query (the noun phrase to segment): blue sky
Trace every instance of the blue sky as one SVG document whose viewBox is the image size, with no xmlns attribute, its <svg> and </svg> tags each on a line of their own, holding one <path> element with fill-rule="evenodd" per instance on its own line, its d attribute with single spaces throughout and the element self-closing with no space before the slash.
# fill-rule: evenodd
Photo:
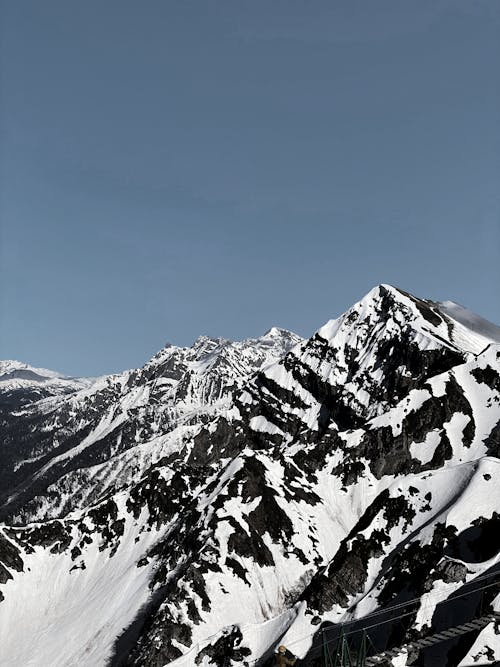
<svg viewBox="0 0 500 667">
<path fill-rule="evenodd" d="M 106 373 L 141 365 L 167 341 L 188 346 L 200 333 L 238 339 L 258 335 L 275 324 L 307 335 L 383 281 L 427 298 L 455 300 L 500 324 L 500 2 L 463 0 L 212 1 L 22 0 L 1 3 L 0 226 L 0 358 L 15 358 L 75 375 Z"/>
</svg>

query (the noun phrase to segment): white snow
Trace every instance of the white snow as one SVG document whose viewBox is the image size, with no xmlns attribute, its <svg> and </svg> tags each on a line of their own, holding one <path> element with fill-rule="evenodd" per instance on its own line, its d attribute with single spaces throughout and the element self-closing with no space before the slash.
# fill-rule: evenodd
<svg viewBox="0 0 500 667">
<path fill-rule="evenodd" d="M 409 447 L 412 457 L 418 459 L 424 464 L 431 461 L 437 447 L 441 440 L 441 433 L 437 430 L 427 432 L 424 442 L 412 442 Z"/>
<path fill-rule="evenodd" d="M 4 667 L 72 667 L 76 665 L 104 665 L 111 655 L 115 638 L 132 622 L 141 607 L 149 598 L 148 586 L 154 562 L 142 567 L 137 567 L 137 561 L 160 536 L 154 531 L 139 534 L 140 524 L 128 519 L 125 532 L 115 556 L 109 557 L 109 550 L 99 551 L 96 542 L 86 548 L 84 554 L 85 569 L 70 570 L 82 560 L 72 561 L 69 553 L 53 554 L 41 547 L 36 547 L 35 554 L 22 556 L 28 569 L 23 573 L 13 572 L 13 578 L 1 588 L 5 598 L 0 605 L 0 664 Z"/>
<path fill-rule="evenodd" d="M 500 327 L 486 320 L 480 316 L 457 303 L 450 301 L 444 301 L 437 304 L 440 310 L 442 311 L 462 326 L 460 331 L 465 330 L 477 334 L 476 340 L 478 345 L 483 339 L 482 350 L 490 342 L 500 343 Z"/>
</svg>

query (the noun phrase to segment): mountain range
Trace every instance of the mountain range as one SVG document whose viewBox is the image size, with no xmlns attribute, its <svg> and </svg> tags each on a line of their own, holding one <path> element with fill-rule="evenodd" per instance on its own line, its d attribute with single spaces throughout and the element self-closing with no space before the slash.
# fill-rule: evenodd
<svg viewBox="0 0 500 667">
<path fill-rule="evenodd" d="M 97 378 L 71 378 L 13 361 L 0 362 L 0 421 L 2 434 L 0 480 L 0 665 L 7 667 L 133 666 L 150 667 L 236 667 L 265 665 L 281 643 L 298 658 L 297 665 L 326 665 L 338 650 L 367 655 L 367 664 L 463 667 L 500 664 L 500 329 L 455 303 L 424 300 L 388 285 L 381 285 L 307 339 L 275 327 L 261 337 L 240 342 L 199 337 L 190 349 L 167 345 L 142 368 Z"/>
</svg>

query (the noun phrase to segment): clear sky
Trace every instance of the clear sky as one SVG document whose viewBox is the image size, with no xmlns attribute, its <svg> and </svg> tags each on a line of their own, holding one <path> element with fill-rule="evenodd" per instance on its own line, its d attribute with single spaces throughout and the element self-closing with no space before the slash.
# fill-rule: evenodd
<svg viewBox="0 0 500 667">
<path fill-rule="evenodd" d="M 307 335 L 355 302 L 377 283 L 388 282 L 426 298 L 455 300 L 500 324 L 500 2 L 496 0 L 227 0 L 42 0 L 1 1 L 1 109 L 0 113 L 1 315 L 0 358 L 14 358 L 74 375 L 112 372 L 141 365 L 167 341 L 188 346 L 200 333 L 237 339 L 259 335 L 274 324 Z"/>
</svg>

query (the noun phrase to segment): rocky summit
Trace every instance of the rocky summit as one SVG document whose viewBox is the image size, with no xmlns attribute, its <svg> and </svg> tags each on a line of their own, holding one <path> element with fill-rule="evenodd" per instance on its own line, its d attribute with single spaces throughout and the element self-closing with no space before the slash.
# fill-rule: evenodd
<svg viewBox="0 0 500 667">
<path fill-rule="evenodd" d="M 144 667 L 251 667 L 272 664 L 275 650 L 282 643 L 301 665 L 346 665 L 348 653 L 363 665 L 468 667 L 500 664 L 500 329 L 454 303 L 424 300 L 383 284 L 306 340 L 275 327 L 261 337 L 240 342 L 200 337 L 191 348 L 167 346 L 142 368 L 100 378 L 74 379 L 12 361 L 0 363 L 1 466 L 0 481 L 0 666 L 9 667 L 139 666 Z"/>
</svg>

